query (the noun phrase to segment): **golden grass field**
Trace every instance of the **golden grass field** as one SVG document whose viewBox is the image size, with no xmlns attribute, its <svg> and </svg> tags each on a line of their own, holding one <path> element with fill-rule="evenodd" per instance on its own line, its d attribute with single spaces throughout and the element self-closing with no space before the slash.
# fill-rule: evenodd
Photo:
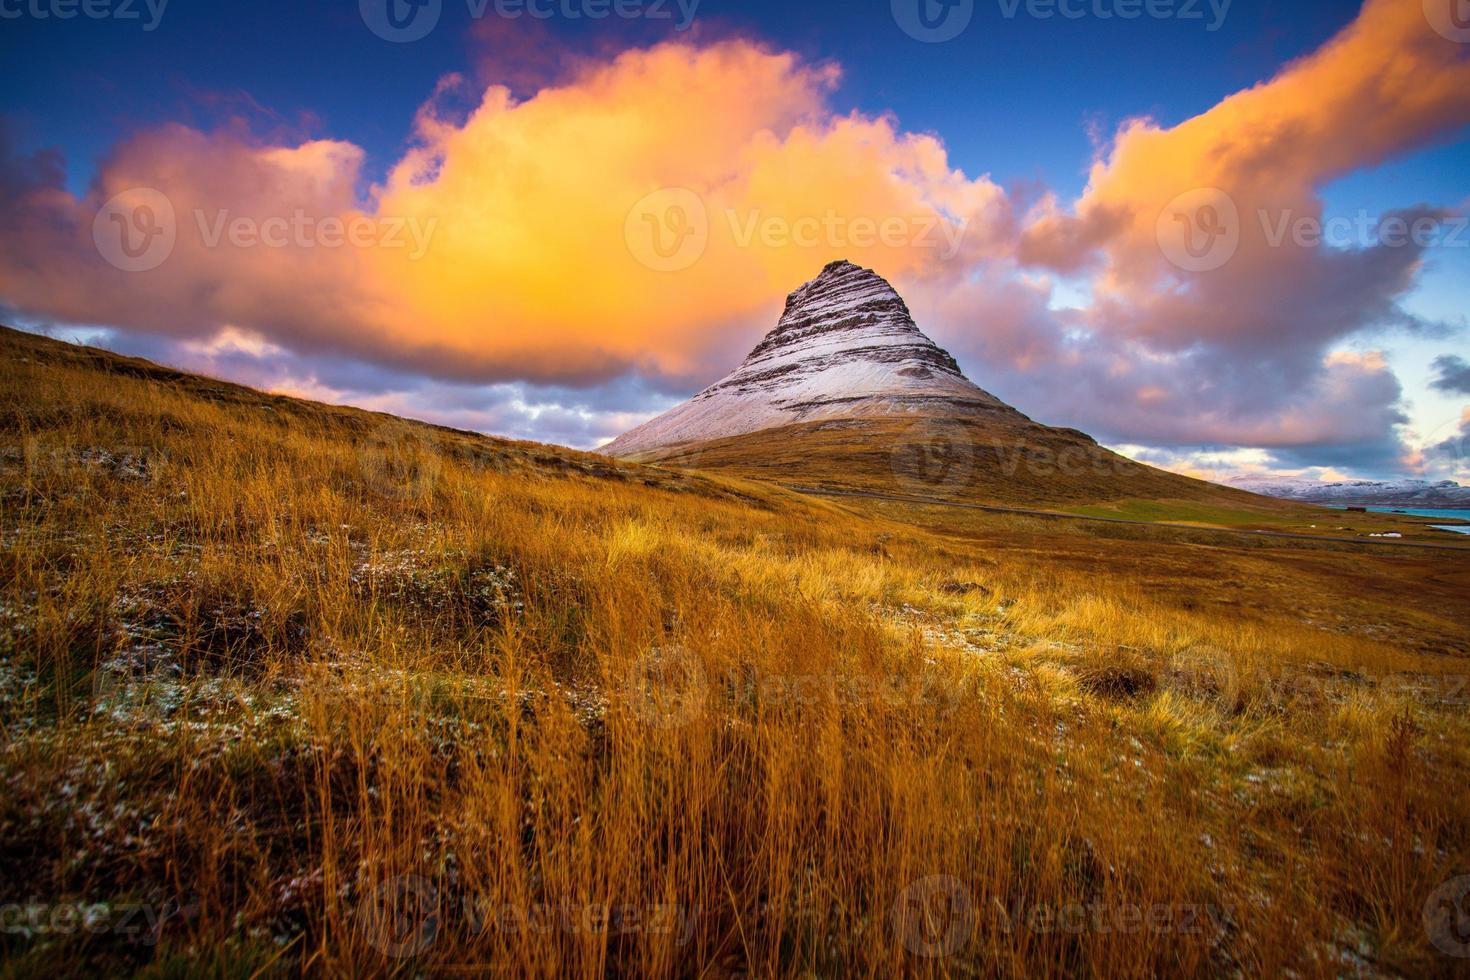
<svg viewBox="0 0 1470 980">
<path fill-rule="evenodd" d="M 1368 539 L 1376 535 L 1398 535 L 1404 541 L 1470 548 L 1470 541 L 1432 527 L 1428 518 L 1378 513 L 1350 513 L 1274 499 L 1156 469 L 1110 452 L 1076 430 L 1041 427 L 1023 416 L 939 418 L 896 416 L 807 423 L 637 454 L 636 460 L 655 466 L 714 473 L 809 490 L 885 494 L 936 501 L 981 503 L 1114 520 Z"/>
<path fill-rule="evenodd" d="M 9 331 L 1 335 L 0 584 L 0 976 L 291 976 L 1449 976 L 1465 974 L 1470 937 L 1453 919 L 1456 878 L 1470 873 L 1470 555 L 1329 542 L 1245 540 L 1196 529 L 1076 524 L 885 501 L 807 497 L 758 480 L 641 466 L 275 397 Z"/>
</svg>

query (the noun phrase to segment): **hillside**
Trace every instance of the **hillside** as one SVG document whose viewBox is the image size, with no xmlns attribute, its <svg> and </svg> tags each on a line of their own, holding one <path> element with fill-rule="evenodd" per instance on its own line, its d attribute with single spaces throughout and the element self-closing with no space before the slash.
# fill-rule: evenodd
<svg viewBox="0 0 1470 980">
<path fill-rule="evenodd" d="M 1133 499 L 1211 502 L 1266 514 L 1287 511 L 1289 504 L 1160 470 L 1113 454 L 1079 432 L 1004 419 L 899 417 L 806 423 L 638 454 L 639 461 L 680 469 L 693 469 L 809 486 L 881 491 L 940 499 L 1028 506 L 1071 506 Z"/>
<path fill-rule="evenodd" d="M 0 732 L 0 906 L 26 918 L 0 932 L 6 975 L 651 976 L 1454 975 L 1423 930 L 1424 903 L 1470 863 L 1470 717 L 1470 558 L 1328 542 L 1243 541 L 1196 530 L 1076 524 L 873 500 L 827 501 L 748 479 L 651 467 L 278 397 L 101 352 L 0 331 Z"/>
</svg>

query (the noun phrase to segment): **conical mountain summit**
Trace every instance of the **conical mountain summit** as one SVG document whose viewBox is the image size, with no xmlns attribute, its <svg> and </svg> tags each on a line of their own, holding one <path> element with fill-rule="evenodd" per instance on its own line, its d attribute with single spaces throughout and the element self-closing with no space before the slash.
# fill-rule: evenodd
<svg viewBox="0 0 1470 980">
<path fill-rule="evenodd" d="M 938 416 L 1017 412 L 967 379 L 953 357 L 920 331 L 901 296 L 880 275 L 845 260 L 828 264 L 817 277 L 789 295 L 781 320 L 732 373 L 677 407 L 619 437 L 602 450 L 612 456 L 632 457 L 669 447 L 745 434 L 792 424 L 840 418 L 865 418 L 897 415 Z"/>
</svg>

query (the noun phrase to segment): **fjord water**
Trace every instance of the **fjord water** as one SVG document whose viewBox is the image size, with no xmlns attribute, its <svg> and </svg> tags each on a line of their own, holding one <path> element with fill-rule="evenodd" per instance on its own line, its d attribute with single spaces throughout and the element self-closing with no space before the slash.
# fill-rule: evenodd
<svg viewBox="0 0 1470 980">
<path fill-rule="evenodd" d="M 1373 506 L 1365 508 L 1370 512 L 1379 513 L 1393 513 L 1430 518 L 1470 521 L 1470 510 L 1456 509 L 1422 509 Z M 1433 525 L 1441 529 L 1461 533 L 1470 534 L 1470 524 L 1462 525 Z M 1334 505 L 1332 509 L 1345 510 L 1344 506 Z"/>
</svg>

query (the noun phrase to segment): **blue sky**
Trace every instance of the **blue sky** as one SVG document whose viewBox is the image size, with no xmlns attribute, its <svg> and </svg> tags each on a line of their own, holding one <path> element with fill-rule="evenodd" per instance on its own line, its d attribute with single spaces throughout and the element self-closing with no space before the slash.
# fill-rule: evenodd
<svg viewBox="0 0 1470 980">
<path fill-rule="evenodd" d="M 1207 109 L 1226 94 L 1266 78 L 1284 63 L 1318 47 L 1353 18 L 1354 7 L 1339 0 L 1308 0 L 1290 5 L 1234 0 L 1219 30 L 1206 3 L 1200 5 L 1204 20 L 1034 20 L 1021 11 L 1009 19 L 1001 0 L 979 3 L 965 33 L 943 44 L 918 43 L 898 30 L 887 2 L 789 4 L 767 0 L 699 0 L 693 29 L 701 34 L 749 33 L 818 61 L 836 60 L 846 72 L 838 104 L 873 112 L 892 111 L 911 130 L 941 133 L 957 165 L 972 173 L 992 173 L 1001 183 L 1039 179 L 1064 192 L 1080 191 L 1091 154 L 1089 127 L 1109 129 L 1123 118 L 1146 113 L 1174 122 Z M 65 152 L 74 189 L 90 180 L 96 162 L 123 136 L 145 126 L 183 120 L 207 125 L 235 112 L 286 128 L 326 133 L 364 146 L 383 167 L 401 151 L 413 114 L 446 71 L 469 71 L 489 53 L 470 31 L 474 24 L 465 0 L 449 0 L 437 30 L 415 44 L 387 44 L 364 29 L 356 3 L 345 0 L 309 4 L 272 0 L 243 4 L 167 2 L 154 30 L 144 0 L 134 0 L 140 21 L 21 18 L 4 23 L 3 52 L 8 67 L 6 116 L 28 147 L 56 147 Z M 540 22 L 570 48 L 591 52 L 606 44 L 639 44 L 677 35 L 678 11 L 671 1 L 669 21 L 573 21 L 559 15 Z M 1470 163 L 1470 149 L 1460 146 L 1459 163 Z M 8 10 L 25 9 L 21 0 L 6 0 Z M 1433 180 L 1432 164 L 1418 174 Z"/>
</svg>

